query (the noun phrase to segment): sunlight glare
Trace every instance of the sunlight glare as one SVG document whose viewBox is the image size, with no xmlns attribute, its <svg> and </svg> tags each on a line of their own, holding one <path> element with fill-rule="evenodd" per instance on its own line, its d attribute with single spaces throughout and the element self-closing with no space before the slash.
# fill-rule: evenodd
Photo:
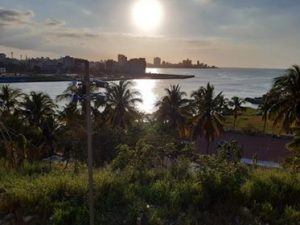
<svg viewBox="0 0 300 225">
<path fill-rule="evenodd" d="M 140 110 L 146 113 L 152 113 L 154 108 L 155 102 L 156 104 L 157 97 L 154 91 L 154 89 L 156 86 L 156 80 L 135 80 L 135 89 L 141 93 L 141 96 L 143 100 L 143 103 L 138 106 Z"/>
<path fill-rule="evenodd" d="M 135 4 L 132 9 L 132 18 L 133 22 L 140 30 L 145 31 L 152 31 L 160 25 L 162 21 L 163 11 L 162 6 L 158 0 L 138 0 Z"/>
</svg>

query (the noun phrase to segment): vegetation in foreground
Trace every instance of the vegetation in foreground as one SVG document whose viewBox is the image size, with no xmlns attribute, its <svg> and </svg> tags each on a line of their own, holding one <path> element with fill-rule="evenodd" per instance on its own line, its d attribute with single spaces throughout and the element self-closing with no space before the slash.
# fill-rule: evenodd
<svg viewBox="0 0 300 225">
<path fill-rule="evenodd" d="M 151 163 L 155 163 L 157 158 L 147 157 L 147 160 L 135 157 L 125 163 L 128 165 L 124 168 L 124 154 L 129 154 L 131 158 L 130 149 L 122 148 L 122 157 L 117 157 L 112 165 L 95 171 L 95 192 L 96 224 L 136 224 L 138 217 L 142 218 L 142 224 L 248 224 L 295 224 L 299 224 L 300 218 L 300 176 L 285 171 L 265 170 L 250 168 L 246 168 L 238 163 L 226 161 L 216 157 L 199 158 L 195 160 L 201 165 L 196 169 L 191 167 L 189 162 L 185 157 L 180 157 L 168 167 L 148 167 Z M 14 172 L 1 171 L 0 196 L 0 210 L 2 215 L 15 218 L 17 224 L 21 224 L 22 220 L 27 220 L 29 224 L 88 224 L 87 191 L 87 172 L 83 169 L 77 173 L 55 169 L 50 172 L 40 164 L 34 168 L 29 168 L 22 174 Z M 147 162 L 146 166 L 143 160 Z M 148 151 L 144 149 L 140 151 Z"/>
<path fill-rule="evenodd" d="M 294 141 L 288 145 L 293 154 L 287 161 L 288 168 L 281 170 L 264 170 L 253 167 L 246 167 L 240 164 L 242 150 L 237 143 L 233 141 L 219 146 L 216 155 L 202 156 L 195 152 L 192 140 L 205 137 L 207 149 L 213 139 L 222 134 L 226 128 L 226 118 L 232 118 L 231 125 L 235 130 L 240 126 L 241 113 L 250 113 L 241 106 L 242 100 L 236 97 L 229 101 L 220 93 L 215 94 L 213 85 L 209 84 L 196 90 L 189 100 L 178 85 L 166 89 L 166 95 L 157 103 L 158 111 L 149 117 L 137 111 L 135 104 L 141 101 L 139 94 L 131 89 L 131 82 L 123 81 L 108 87 L 108 99 L 105 110 L 100 112 L 104 102 L 100 99 L 96 99 L 92 102 L 94 164 L 98 168 L 95 175 L 95 184 L 96 220 L 97 224 L 136 224 L 139 217 L 144 224 L 299 224 L 300 218 L 299 135 L 300 112 L 299 108 L 300 68 L 294 65 L 285 75 L 276 79 L 272 88 L 265 96 L 264 104 L 259 108 L 265 129 L 268 121 L 286 132 L 294 135 Z M 4 86 L 0 89 L 0 219 L 3 224 L 87 224 L 88 215 L 85 161 L 86 157 L 85 128 L 85 103 L 82 86 L 72 85 L 56 100 L 72 100 L 60 111 L 55 102 L 43 93 L 32 92 L 26 95 L 19 90 Z M 66 161 L 58 166 L 48 159 L 48 163 L 41 163 L 42 159 L 55 153 L 61 154 Z"/>
</svg>

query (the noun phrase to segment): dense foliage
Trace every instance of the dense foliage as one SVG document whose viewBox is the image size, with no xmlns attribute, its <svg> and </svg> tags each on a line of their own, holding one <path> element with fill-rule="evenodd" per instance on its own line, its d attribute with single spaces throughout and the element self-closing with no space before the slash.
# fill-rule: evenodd
<svg viewBox="0 0 300 225">
<path fill-rule="evenodd" d="M 288 172 L 248 169 L 241 165 L 214 157 L 196 158 L 201 167 L 194 168 L 186 158 L 179 158 L 168 167 L 152 167 L 157 160 L 155 155 L 148 154 L 151 146 L 143 146 L 137 151 L 142 152 L 143 158 L 127 147 L 122 147 L 122 159 L 127 153 L 130 158 L 127 165 L 116 163 L 114 169 L 107 167 L 95 172 L 95 188 L 96 224 L 136 224 L 138 217 L 142 218 L 142 224 L 204 224 L 208 225 L 229 224 L 292 224 L 297 225 L 300 219 L 300 176 Z M 0 197 L 0 214 L 9 215 L 19 221 L 26 219 L 32 224 L 88 224 L 87 193 L 87 179 L 85 170 L 76 174 L 69 172 L 57 170 L 48 171 L 40 165 L 25 167 L 22 174 L 1 170 Z"/>
</svg>

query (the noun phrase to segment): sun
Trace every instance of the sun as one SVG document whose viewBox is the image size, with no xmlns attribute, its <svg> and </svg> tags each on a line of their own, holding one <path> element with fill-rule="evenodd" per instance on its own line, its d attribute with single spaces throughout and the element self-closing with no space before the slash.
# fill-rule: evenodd
<svg viewBox="0 0 300 225">
<path fill-rule="evenodd" d="M 134 24 L 142 31 L 149 32 L 147 31 L 152 31 L 156 28 L 161 24 L 163 15 L 163 11 L 162 6 L 158 0 L 137 0 L 132 9 L 132 19 Z"/>
</svg>

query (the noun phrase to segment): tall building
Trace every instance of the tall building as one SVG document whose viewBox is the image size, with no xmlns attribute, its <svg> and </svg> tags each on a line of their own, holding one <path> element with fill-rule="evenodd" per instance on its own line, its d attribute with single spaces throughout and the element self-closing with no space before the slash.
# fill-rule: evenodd
<svg viewBox="0 0 300 225">
<path fill-rule="evenodd" d="M 107 60 L 105 63 L 105 68 L 107 72 L 111 73 L 115 72 L 116 68 L 116 62 L 113 60 Z"/>
<path fill-rule="evenodd" d="M 161 58 L 157 57 L 155 57 L 153 62 L 154 66 L 160 66 L 161 64 Z"/>
<path fill-rule="evenodd" d="M 127 57 L 125 55 L 119 54 L 118 57 L 118 64 L 122 66 L 125 66 L 127 63 Z"/>
<path fill-rule="evenodd" d="M 185 66 L 192 66 L 192 60 L 188 59 L 184 60 L 183 60 L 182 64 Z"/>
<path fill-rule="evenodd" d="M 137 59 L 131 59 L 128 61 L 129 67 L 129 74 L 133 74 L 140 75 L 145 74 L 146 70 L 146 62 L 145 58 L 139 58 Z"/>
</svg>

